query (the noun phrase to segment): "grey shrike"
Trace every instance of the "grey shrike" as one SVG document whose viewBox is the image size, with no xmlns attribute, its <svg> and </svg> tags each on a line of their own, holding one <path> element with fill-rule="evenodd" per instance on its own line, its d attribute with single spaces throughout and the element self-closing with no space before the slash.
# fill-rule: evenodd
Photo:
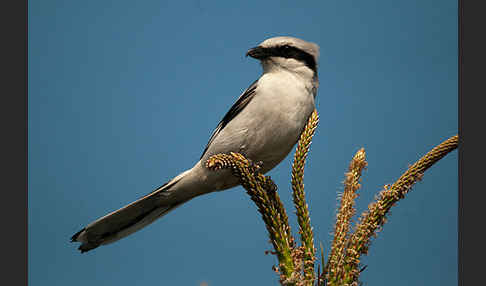
<svg viewBox="0 0 486 286">
<path fill-rule="evenodd" d="M 246 55 L 260 60 L 263 70 L 262 76 L 247 88 L 221 120 L 212 134 L 200 160 L 190 169 L 183 172 L 168 182 L 147 195 L 124 207 L 96 220 L 72 236 L 71 241 L 81 243 L 78 249 L 83 253 L 102 245 L 114 242 L 139 230 L 181 205 L 198 196 L 216 191 L 222 191 L 238 185 L 238 181 L 229 170 L 211 171 L 207 169 L 205 163 L 210 156 L 220 153 L 238 152 L 254 162 L 262 162 L 261 171 L 265 173 L 272 169 L 286 157 L 297 141 L 315 107 L 314 101 L 318 86 L 317 64 L 319 55 L 319 45 L 292 37 L 274 37 L 264 41 L 258 46 L 249 50 Z"/>
</svg>

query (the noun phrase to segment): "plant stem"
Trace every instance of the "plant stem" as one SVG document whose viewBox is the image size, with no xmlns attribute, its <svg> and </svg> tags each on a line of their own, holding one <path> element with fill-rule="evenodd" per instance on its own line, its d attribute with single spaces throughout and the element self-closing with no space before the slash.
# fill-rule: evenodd
<svg viewBox="0 0 486 286">
<path fill-rule="evenodd" d="M 386 221 L 386 216 L 391 208 L 410 191 L 413 184 L 421 179 L 425 171 L 450 152 L 458 147 L 458 136 L 456 135 L 441 143 L 416 162 L 391 186 L 385 186 L 385 188 L 379 195 L 378 199 L 373 203 L 369 205 L 368 210 L 362 214 L 356 227 L 355 231 L 348 241 L 348 245 L 345 269 L 346 273 L 342 283 L 349 284 L 357 282 L 360 272 L 358 269 L 361 255 L 367 254 L 371 239 L 379 229 L 381 229 Z"/>
<path fill-rule="evenodd" d="M 300 137 L 295 153 L 292 168 L 292 179 L 291 183 L 293 192 L 293 200 L 296 211 L 299 228 L 299 232 L 301 236 L 301 242 L 304 249 L 304 257 L 303 261 L 304 265 L 304 276 L 309 285 L 312 285 L 315 278 L 314 264 L 315 256 L 315 251 L 312 227 L 311 228 L 308 206 L 305 199 L 304 184 L 304 169 L 312 138 L 315 132 L 319 119 L 317 111 L 315 109 L 310 117 L 306 126 Z"/>
</svg>

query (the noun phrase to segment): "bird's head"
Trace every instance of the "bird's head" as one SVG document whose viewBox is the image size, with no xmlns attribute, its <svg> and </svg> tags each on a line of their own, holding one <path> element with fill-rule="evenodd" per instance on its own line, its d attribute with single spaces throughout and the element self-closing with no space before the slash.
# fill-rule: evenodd
<svg viewBox="0 0 486 286">
<path fill-rule="evenodd" d="M 319 57 L 319 47 L 318 45 L 298 38 L 286 36 L 268 38 L 256 47 L 249 50 L 246 55 L 260 60 L 265 71 L 269 71 L 276 68 L 282 68 L 293 71 L 307 73 L 311 73 L 315 76 L 317 73 L 317 65 Z"/>
</svg>

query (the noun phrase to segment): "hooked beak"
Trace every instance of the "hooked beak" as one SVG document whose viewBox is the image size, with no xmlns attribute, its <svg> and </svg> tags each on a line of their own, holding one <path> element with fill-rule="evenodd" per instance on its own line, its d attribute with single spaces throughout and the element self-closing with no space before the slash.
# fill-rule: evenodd
<svg viewBox="0 0 486 286">
<path fill-rule="evenodd" d="M 268 56 L 265 48 L 260 47 L 262 46 L 259 46 L 249 49 L 247 53 L 246 52 L 246 56 L 249 56 L 256 59 L 262 59 Z"/>
</svg>

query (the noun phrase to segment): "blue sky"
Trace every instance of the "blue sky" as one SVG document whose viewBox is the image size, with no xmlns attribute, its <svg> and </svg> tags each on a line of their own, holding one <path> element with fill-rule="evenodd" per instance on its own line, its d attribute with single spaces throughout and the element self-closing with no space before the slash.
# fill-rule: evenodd
<svg viewBox="0 0 486 286">
<path fill-rule="evenodd" d="M 321 48 L 317 105 L 321 120 L 312 144 L 305 177 L 306 190 L 317 247 L 320 241 L 329 250 L 338 194 L 350 159 L 359 148 L 365 147 L 369 165 L 364 175 L 357 206 L 360 214 L 385 184 L 393 183 L 407 167 L 436 145 L 458 132 L 457 111 L 457 1 L 444 0 L 400 1 L 139 1 L 33 1 L 29 4 L 29 285 L 199 285 L 203 282 L 213 285 L 278 285 L 278 277 L 270 270 L 277 260 L 263 251 L 271 249 L 264 226 L 254 206 L 241 187 L 197 198 L 141 231 L 118 242 L 81 255 L 69 241 L 70 236 L 91 221 L 140 197 L 194 164 L 198 159 L 213 129 L 242 91 L 260 75 L 261 69 L 256 60 L 243 56 L 248 49 L 271 36 L 290 35 L 317 43 Z M 362 263 L 369 265 L 360 278 L 367 285 L 457 285 L 457 154 L 456 150 L 431 168 L 405 199 L 393 208 L 388 222 L 373 243 Z M 298 227 L 290 202 L 290 157 L 269 173 L 278 185 L 280 196 L 287 207 L 295 235 Z"/>
</svg>

